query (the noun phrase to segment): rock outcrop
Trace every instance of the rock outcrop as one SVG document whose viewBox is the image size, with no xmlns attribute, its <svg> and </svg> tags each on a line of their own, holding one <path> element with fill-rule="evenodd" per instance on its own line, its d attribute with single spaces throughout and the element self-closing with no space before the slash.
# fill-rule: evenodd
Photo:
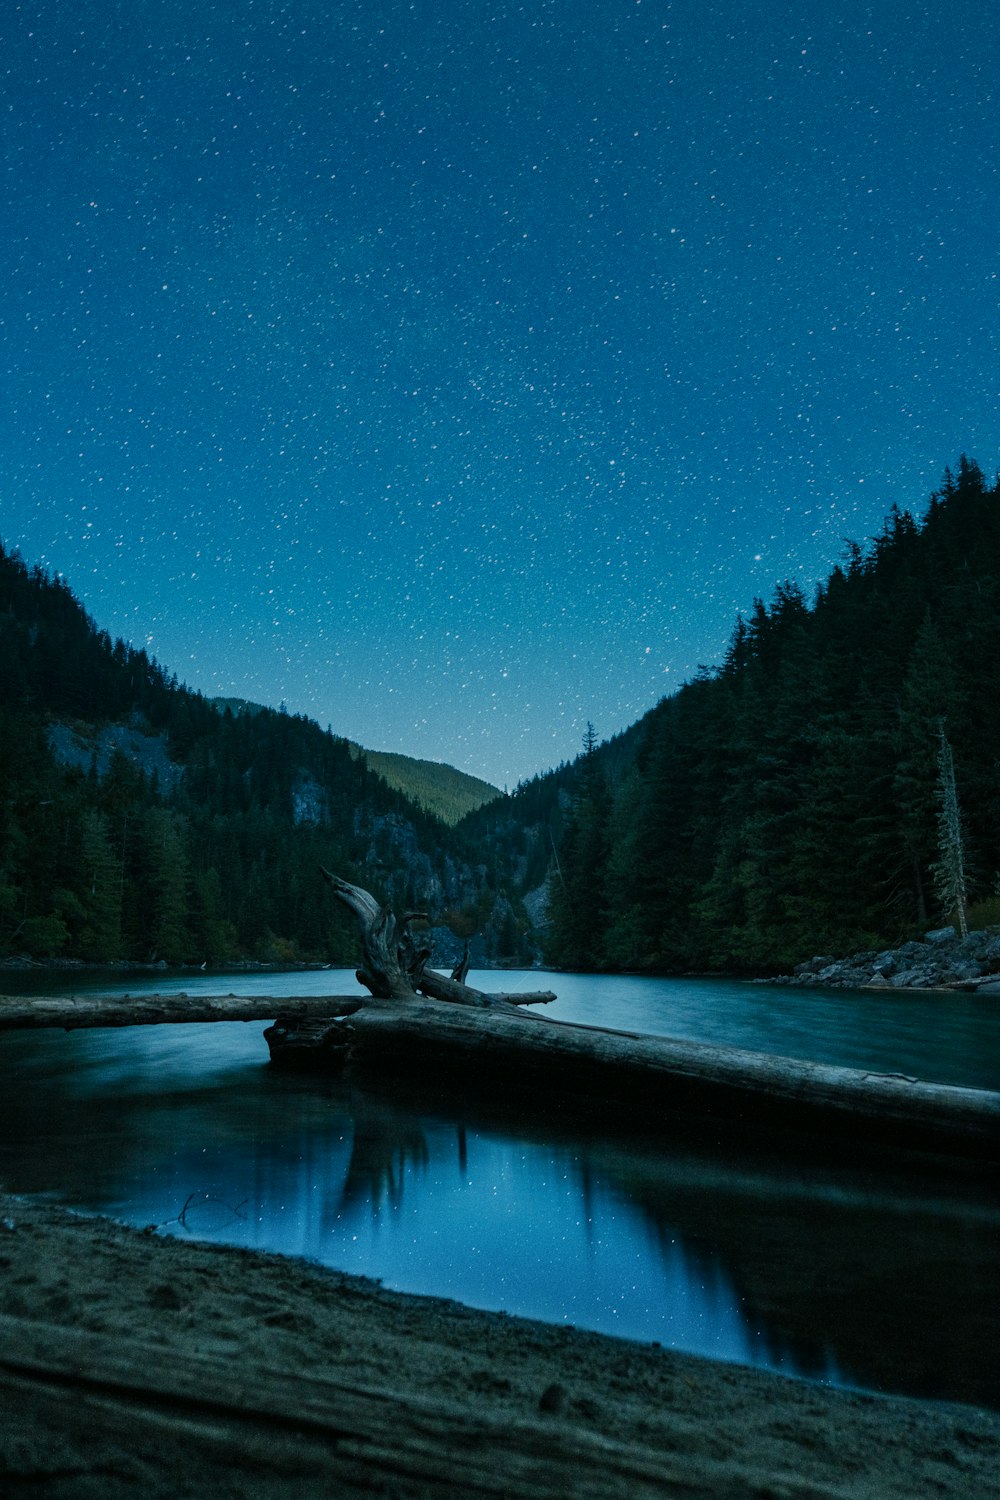
<svg viewBox="0 0 1000 1500">
<path fill-rule="evenodd" d="M 820 955 L 799 964 L 791 975 L 780 978 L 775 982 L 794 985 L 851 988 L 917 989 L 954 988 L 1000 994 L 1000 928 L 983 929 L 961 938 L 952 926 L 928 932 L 922 940 L 908 942 L 894 949 L 864 951 L 845 958 Z"/>
</svg>

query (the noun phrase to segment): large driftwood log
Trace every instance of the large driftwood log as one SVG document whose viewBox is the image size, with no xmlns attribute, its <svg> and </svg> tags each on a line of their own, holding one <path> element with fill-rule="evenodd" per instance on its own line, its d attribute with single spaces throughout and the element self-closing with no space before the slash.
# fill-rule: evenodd
<svg viewBox="0 0 1000 1500">
<path fill-rule="evenodd" d="M 418 949 L 410 932 L 410 924 L 424 914 L 411 913 L 398 924 L 390 909 L 381 907 L 370 893 L 343 880 L 321 867 L 322 876 L 331 886 L 335 897 L 356 919 L 361 939 L 363 962 L 357 973 L 358 980 L 377 998 L 406 999 L 415 996 L 414 982 L 430 955 L 428 950 Z"/>
<path fill-rule="evenodd" d="M 411 962 L 401 946 L 391 949 L 396 927 L 369 894 L 327 875 L 340 899 L 356 914 L 361 928 L 366 967 L 357 976 L 382 998 L 331 1024 L 319 1044 L 327 1061 L 333 1048 L 349 1064 L 427 1075 L 448 1073 L 509 1089 L 538 1091 L 548 1100 L 554 1092 L 589 1100 L 616 1120 L 626 1113 L 660 1126 L 686 1112 L 797 1126 L 825 1133 L 858 1135 L 912 1148 L 1000 1157 L 1000 1094 L 738 1050 L 558 1022 L 520 1013 L 505 997 L 491 996 Z M 284 1017 L 266 1033 L 274 1060 L 309 1061 L 310 1049 L 296 1023 Z M 386 995 L 398 974 L 405 974 L 402 994 Z"/>
<path fill-rule="evenodd" d="M 678 1116 L 690 1114 L 789 1127 L 835 1138 L 844 1136 L 909 1148 L 1000 1160 L 1000 1093 L 923 1082 L 900 1075 L 881 1074 L 722 1047 L 561 1022 L 500 1006 L 476 1009 L 419 998 L 409 1002 L 366 1003 L 350 1016 L 335 1022 L 339 1056 L 353 1067 L 428 1078 L 474 1079 L 477 1090 L 491 1086 L 540 1099 L 548 1109 L 554 1097 L 574 1098 L 615 1123 L 629 1116 L 650 1128 L 671 1129 Z M 282 1021 L 265 1033 L 275 1062 L 292 1061 L 286 1049 L 297 1028 Z M 330 1058 L 330 1038 L 324 1039 L 325 1057 Z M 304 1049 L 293 1061 L 309 1061 Z"/>
<path fill-rule="evenodd" d="M 365 1003 L 367 996 L 318 995 L 297 997 L 214 995 L 187 995 L 183 993 L 134 997 L 117 995 L 55 996 L 51 997 L 0 995 L 0 1030 L 58 1028 L 67 1030 L 218 1021 L 270 1021 L 280 1014 L 290 1021 L 331 1023 L 337 1018 L 352 1014 Z"/>
</svg>

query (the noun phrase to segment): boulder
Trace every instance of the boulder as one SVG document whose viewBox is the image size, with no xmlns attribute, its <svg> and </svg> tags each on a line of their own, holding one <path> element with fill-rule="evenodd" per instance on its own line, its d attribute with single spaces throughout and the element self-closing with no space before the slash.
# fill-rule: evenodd
<svg viewBox="0 0 1000 1500">
<path fill-rule="evenodd" d="M 826 956 L 816 956 L 796 966 L 793 972 L 797 975 L 816 975 L 822 970 L 837 962 L 833 955 Z"/>
<path fill-rule="evenodd" d="M 926 968 L 910 968 L 897 973 L 891 978 L 890 982 L 893 987 L 934 987 L 937 982 L 937 976 L 934 971 Z"/>
<path fill-rule="evenodd" d="M 978 978 L 983 972 L 982 964 L 969 960 L 955 959 L 939 972 L 937 982 L 946 984 L 966 982 Z"/>
</svg>

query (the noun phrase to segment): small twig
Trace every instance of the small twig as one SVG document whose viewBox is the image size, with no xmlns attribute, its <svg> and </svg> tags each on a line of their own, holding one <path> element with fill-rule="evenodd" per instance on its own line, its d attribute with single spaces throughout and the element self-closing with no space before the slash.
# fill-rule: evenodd
<svg viewBox="0 0 1000 1500">
<path fill-rule="evenodd" d="M 188 1228 L 187 1214 L 196 1199 L 200 1204 L 215 1203 L 224 1208 L 236 1218 L 245 1219 L 246 1215 L 241 1211 L 250 1200 L 246 1198 L 234 1206 L 211 1194 L 199 1194 L 193 1191 L 188 1196 L 179 1214 L 175 1217 L 150 1226 L 155 1229 L 160 1229 L 175 1223 L 184 1228 Z"/>
</svg>

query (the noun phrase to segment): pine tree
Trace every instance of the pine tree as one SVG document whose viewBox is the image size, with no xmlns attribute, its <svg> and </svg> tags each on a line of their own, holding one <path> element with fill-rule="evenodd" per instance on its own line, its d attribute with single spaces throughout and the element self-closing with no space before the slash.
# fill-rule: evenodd
<svg viewBox="0 0 1000 1500">
<path fill-rule="evenodd" d="M 183 819 L 166 809 L 154 806 L 146 812 L 142 834 L 142 842 L 147 870 L 147 931 L 150 955 L 170 963 L 181 963 L 193 956 L 192 938 L 187 924 L 188 910 L 188 860 Z"/>
<path fill-rule="evenodd" d="M 78 941 L 79 955 L 85 959 L 104 962 L 112 961 L 120 956 L 122 891 L 121 867 L 112 848 L 106 816 L 91 808 L 82 811 L 80 822 L 80 872 L 82 882 L 78 897 L 82 910 L 83 921 Z"/>
<path fill-rule="evenodd" d="M 551 961 L 560 967 L 590 971 L 600 968 L 605 962 L 604 940 L 608 921 L 606 877 L 609 850 L 610 792 L 596 754 L 597 735 L 592 724 L 588 723 L 584 737 L 584 752 L 579 762 L 578 790 L 567 827 L 558 851 L 550 884 L 549 913 L 551 928 L 546 950 Z"/>
</svg>

